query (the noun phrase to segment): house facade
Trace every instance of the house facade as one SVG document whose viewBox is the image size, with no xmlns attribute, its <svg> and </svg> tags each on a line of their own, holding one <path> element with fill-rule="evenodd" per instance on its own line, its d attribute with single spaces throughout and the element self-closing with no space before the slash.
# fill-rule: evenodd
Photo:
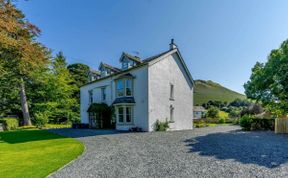
<svg viewBox="0 0 288 178">
<path fill-rule="evenodd" d="M 195 119 L 199 119 L 203 118 L 204 114 L 205 116 L 206 111 L 204 107 L 200 106 L 194 106 L 193 112 L 194 118 Z"/>
<path fill-rule="evenodd" d="M 172 39 L 169 50 L 162 53 L 143 60 L 138 57 L 123 53 L 119 60 L 121 64 L 121 69 L 113 67 L 102 62 L 99 67 L 101 77 L 81 87 L 80 91 L 81 97 L 81 122 L 91 124 L 91 117 L 88 110 L 92 103 L 103 103 L 113 107 L 113 119 L 117 130 L 128 130 L 135 127 L 140 128 L 144 131 L 153 131 L 157 120 L 164 122 L 169 121 L 169 130 L 174 130 L 193 129 L 193 80 L 189 71 L 177 47 Z"/>
</svg>

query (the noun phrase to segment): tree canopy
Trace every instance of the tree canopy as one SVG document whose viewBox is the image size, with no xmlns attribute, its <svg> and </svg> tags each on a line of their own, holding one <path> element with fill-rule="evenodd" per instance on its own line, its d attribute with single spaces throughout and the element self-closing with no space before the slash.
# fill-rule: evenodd
<svg viewBox="0 0 288 178">
<path fill-rule="evenodd" d="M 248 98 L 254 99 L 258 101 L 263 103 L 266 107 L 268 109 L 272 112 L 278 115 L 287 114 L 288 108 L 288 39 L 281 44 L 280 48 L 272 50 L 268 58 L 268 62 L 264 63 L 257 62 L 252 69 L 252 73 L 248 82 L 244 84 L 245 92 Z"/>
</svg>

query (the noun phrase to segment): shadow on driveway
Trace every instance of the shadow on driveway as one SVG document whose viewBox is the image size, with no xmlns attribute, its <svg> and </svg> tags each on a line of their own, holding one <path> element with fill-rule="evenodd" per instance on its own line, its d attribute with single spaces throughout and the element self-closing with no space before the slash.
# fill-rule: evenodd
<svg viewBox="0 0 288 178">
<path fill-rule="evenodd" d="M 246 132 L 237 130 L 239 131 L 233 131 L 222 133 L 214 133 L 203 136 L 199 136 L 195 138 L 185 140 L 191 152 L 199 152 L 200 155 L 205 156 L 212 156 L 217 158 L 221 160 L 232 159 L 238 162 L 246 164 L 255 164 L 260 166 L 264 166 L 268 168 L 275 168 L 280 166 L 288 161 L 288 139 L 287 135 L 277 135 L 270 131 L 264 132 Z"/>
<path fill-rule="evenodd" d="M 65 136 L 68 137 L 77 138 L 86 137 L 102 135 L 108 135 L 115 134 L 128 133 L 126 132 L 122 132 L 111 129 L 76 129 L 68 128 L 65 128 L 61 129 L 49 129 L 48 131 L 55 133 L 59 135 Z"/>
</svg>

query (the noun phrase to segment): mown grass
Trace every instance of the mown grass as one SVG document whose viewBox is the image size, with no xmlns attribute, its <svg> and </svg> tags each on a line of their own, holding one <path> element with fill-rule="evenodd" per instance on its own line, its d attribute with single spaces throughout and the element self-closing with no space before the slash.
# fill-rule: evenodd
<svg viewBox="0 0 288 178">
<path fill-rule="evenodd" d="M 244 99 L 247 97 L 246 96 L 226 88 L 218 84 L 211 81 L 195 80 L 195 85 L 194 102 L 195 106 L 196 104 L 201 105 L 204 103 L 206 103 L 210 100 L 215 101 L 222 101 L 231 102 L 238 98 L 240 99 Z"/>
<path fill-rule="evenodd" d="M 1 132 L 0 135 L 0 177 L 14 178 L 15 177 L 25 177 L 34 178 L 45 177 L 58 169 L 69 162 L 74 159 L 82 153 L 84 149 L 84 145 L 75 139 L 63 137 L 46 131 L 40 130 L 15 130 L 17 131 Z"/>
</svg>

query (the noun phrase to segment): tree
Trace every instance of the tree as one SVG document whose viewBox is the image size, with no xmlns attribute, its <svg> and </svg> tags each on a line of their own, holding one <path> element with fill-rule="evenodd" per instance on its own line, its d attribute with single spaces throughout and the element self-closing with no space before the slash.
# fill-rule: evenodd
<svg viewBox="0 0 288 178">
<path fill-rule="evenodd" d="M 20 98 L 24 121 L 24 125 L 31 125 L 31 121 L 29 111 L 29 105 L 27 101 L 26 89 L 25 86 L 28 81 L 31 74 L 35 71 L 41 68 L 47 61 L 47 54 L 48 52 L 46 48 L 35 40 L 38 35 L 40 34 L 40 30 L 35 26 L 25 19 L 24 14 L 18 9 L 8 0 L 0 0 L 0 59 L 2 67 L 3 67 L 9 71 L 9 79 L 15 80 L 18 88 Z"/>
<path fill-rule="evenodd" d="M 71 75 L 74 80 L 73 84 L 79 88 L 74 92 L 73 97 L 75 97 L 76 98 L 79 104 L 80 104 L 80 87 L 88 82 L 88 75 L 90 70 L 89 66 L 88 66 L 84 64 L 79 63 L 75 63 L 75 64 L 68 65 L 68 67 L 67 67 Z"/>
<path fill-rule="evenodd" d="M 207 113 L 207 117 L 212 118 L 218 118 L 219 116 L 219 109 L 215 107 L 212 107 L 208 109 Z"/>
<path fill-rule="evenodd" d="M 279 49 L 272 50 L 270 54 L 266 63 L 259 63 L 258 61 L 252 69 L 252 73 L 248 82 L 244 84 L 245 92 L 248 98 L 254 99 L 263 103 L 269 110 L 277 115 L 287 115 L 288 107 L 288 39 L 281 44 Z"/>
</svg>

